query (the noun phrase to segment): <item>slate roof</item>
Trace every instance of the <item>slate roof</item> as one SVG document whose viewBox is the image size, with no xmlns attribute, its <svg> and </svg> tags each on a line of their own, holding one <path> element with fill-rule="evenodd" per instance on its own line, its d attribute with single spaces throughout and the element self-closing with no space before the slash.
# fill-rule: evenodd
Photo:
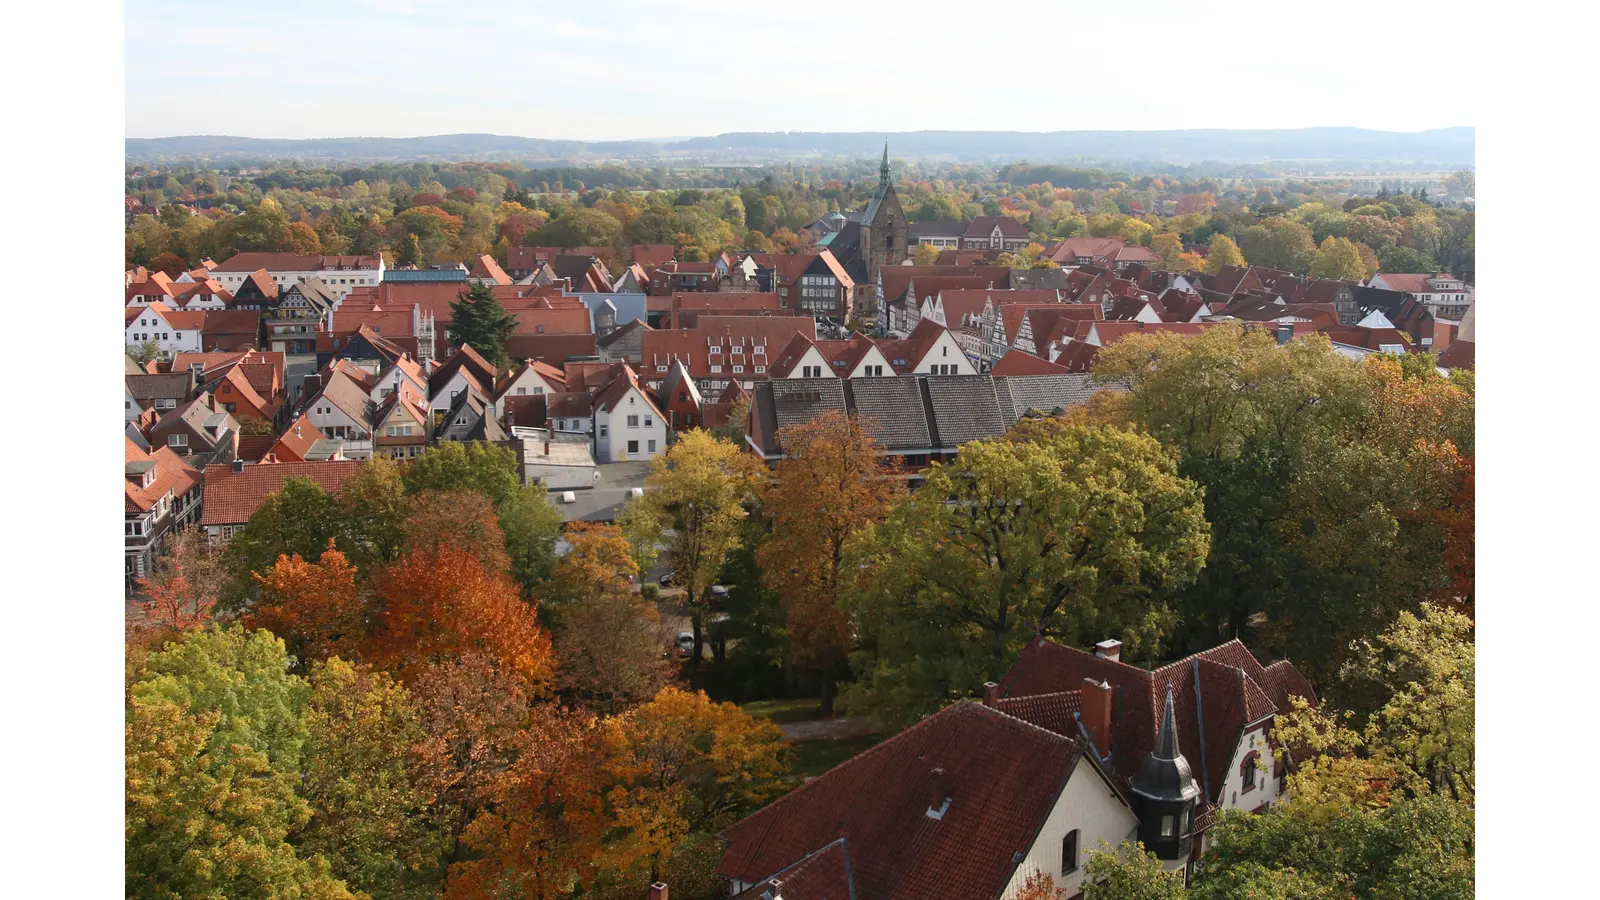
<svg viewBox="0 0 1600 900">
<path fill-rule="evenodd" d="M 935 428 L 936 445 L 944 447 L 955 447 L 968 441 L 1003 435 L 1010 424 L 1003 412 L 994 379 L 988 375 L 959 375 L 955 376 L 928 376 L 925 384 Z"/>
<path fill-rule="evenodd" d="M 994 229 L 998 227 L 1003 237 L 1016 239 L 1029 237 L 1028 228 L 1012 216 L 1002 215 L 998 216 L 978 216 L 968 226 L 962 236 L 977 239 L 990 237 Z"/>
<path fill-rule="evenodd" d="M 934 434 L 930 424 L 931 412 L 927 405 L 918 379 L 914 377 L 883 377 L 845 380 L 844 385 L 852 411 L 865 420 L 866 429 L 877 444 L 892 453 L 926 452 L 935 447 Z"/>
<path fill-rule="evenodd" d="M 345 479 L 358 470 L 364 464 L 359 461 L 324 461 L 320 462 L 292 462 L 243 466 L 242 472 L 234 472 L 231 465 L 211 465 L 206 467 L 204 474 L 205 487 L 202 501 L 202 525 L 242 524 L 247 521 L 271 493 L 279 492 L 290 477 L 310 478 L 330 493 L 338 493 Z"/>
<path fill-rule="evenodd" d="M 1014 874 L 1020 856 L 1030 848 L 1080 758 L 1080 745 L 1074 741 L 968 700 L 950 706 L 816 778 L 724 831 L 727 846 L 717 874 L 753 883 L 772 877 L 845 837 L 857 896 L 863 900 L 968 900 L 998 896 Z M 929 815 L 930 796 L 936 789 L 951 801 L 939 819 Z"/>
<path fill-rule="evenodd" d="M 1032 410 L 1048 413 L 1087 402 L 1100 388 L 1092 383 L 1088 374 L 1060 374 L 1056 375 L 1024 375 L 995 378 L 996 392 L 1000 399 L 1000 406 L 1007 425 L 1013 424 Z"/>
<path fill-rule="evenodd" d="M 934 220 L 908 223 L 908 243 L 916 243 L 920 238 L 929 237 L 958 238 L 967 232 L 967 223 L 957 220 Z"/>
</svg>

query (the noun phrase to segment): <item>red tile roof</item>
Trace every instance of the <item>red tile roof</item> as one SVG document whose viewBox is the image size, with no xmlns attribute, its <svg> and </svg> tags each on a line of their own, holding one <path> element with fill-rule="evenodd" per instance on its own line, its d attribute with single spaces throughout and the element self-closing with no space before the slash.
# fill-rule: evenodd
<svg viewBox="0 0 1600 900">
<path fill-rule="evenodd" d="M 201 472 L 191 466 L 167 447 L 163 446 L 148 454 L 125 436 L 125 463 L 151 461 L 155 463 L 155 474 L 150 486 L 137 485 L 125 477 L 125 512 L 147 512 L 170 490 L 175 497 L 181 497 L 202 480 Z"/>
<path fill-rule="evenodd" d="M 474 259 L 473 264 L 469 272 L 469 277 L 476 278 L 487 278 L 500 285 L 510 285 L 513 281 L 490 254 L 483 254 Z"/>
<path fill-rule="evenodd" d="M 1038 356 L 1021 350 L 1013 349 L 994 365 L 989 374 L 996 377 L 1005 376 L 1066 374 L 1069 370 L 1063 366 L 1048 361 Z"/>
<path fill-rule="evenodd" d="M 280 491 L 290 477 L 310 478 L 330 493 L 338 493 L 345 479 L 358 470 L 363 463 L 358 461 L 319 461 L 253 465 L 245 465 L 242 472 L 234 472 L 231 465 L 212 465 L 205 468 L 205 489 L 202 504 L 202 525 L 241 524 L 247 522 L 269 494 Z"/>
<path fill-rule="evenodd" d="M 593 334 L 548 334 L 514 334 L 506 340 L 505 347 L 507 355 L 514 359 L 539 359 L 554 365 L 560 364 L 570 359 L 596 356 L 596 340 Z"/>
<path fill-rule="evenodd" d="M 1131 777 L 1153 745 L 1162 703 L 1170 686 L 1175 694 L 1179 742 L 1212 802 L 1218 801 L 1242 729 L 1272 715 L 1288 711 L 1288 698 L 1292 693 L 1316 701 L 1309 685 L 1288 662 L 1276 663 L 1271 674 L 1237 639 L 1151 671 L 1037 637 L 1028 645 L 999 685 L 1000 697 L 1013 698 L 1080 690 L 1085 678 L 1108 683 L 1113 687 L 1111 767 L 1121 778 Z"/>
<path fill-rule="evenodd" d="M 968 900 L 1000 896 L 1051 810 L 1080 757 L 1079 743 L 968 700 L 951 706 L 823 774 L 724 831 L 727 847 L 717 873 L 753 884 L 792 868 L 796 863 L 845 837 L 858 898 L 877 900 Z M 928 815 L 931 794 L 937 791 L 951 801 L 939 819 Z"/>
<path fill-rule="evenodd" d="M 1449 346 L 1438 356 L 1437 365 L 1446 369 L 1462 368 L 1470 370 L 1474 368 L 1475 342 L 1457 339 L 1451 342 Z"/>
<path fill-rule="evenodd" d="M 290 252 L 240 252 L 231 257 L 213 271 L 240 272 L 251 272 L 262 269 L 283 272 L 331 269 L 369 269 L 376 270 L 379 264 L 379 256 L 340 256 L 324 255 L 304 256 Z"/>
<path fill-rule="evenodd" d="M 694 379 L 732 376 L 731 365 L 738 364 L 746 369 L 740 376 L 749 379 L 766 378 L 767 374 L 754 372 L 754 365 L 768 367 L 782 349 L 798 334 L 815 340 L 815 321 L 812 317 L 789 316 L 759 316 L 725 317 L 701 316 L 695 329 L 646 331 L 641 335 L 642 373 L 647 380 L 657 380 L 666 374 L 660 367 L 670 367 L 672 359 L 682 359 Z M 721 373 L 712 373 L 711 337 L 720 338 L 716 363 L 722 367 Z M 731 351 L 735 345 L 745 349 L 738 360 Z"/>
<path fill-rule="evenodd" d="M 1002 236 L 1008 238 L 1026 238 L 1030 235 L 1027 227 L 1017 219 L 1010 216 L 977 216 L 969 224 L 963 237 L 977 239 L 989 238 L 996 227 L 1000 229 Z"/>
</svg>

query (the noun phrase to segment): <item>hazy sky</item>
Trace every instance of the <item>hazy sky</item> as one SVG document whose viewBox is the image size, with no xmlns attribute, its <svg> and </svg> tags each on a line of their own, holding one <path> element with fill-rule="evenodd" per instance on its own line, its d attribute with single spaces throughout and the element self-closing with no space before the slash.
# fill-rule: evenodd
<svg viewBox="0 0 1600 900">
<path fill-rule="evenodd" d="M 1138 4 L 1024 3 L 1002 0 L 946 5 L 936 2 L 769 3 L 756 0 L 577 0 L 561 3 L 484 0 L 128 0 L 127 9 L 127 135 L 134 137 L 204 134 L 286 138 L 419 135 L 478 132 L 551 138 L 612 139 L 705 135 L 731 131 L 837 131 L 1269 128 L 1339 125 L 1410 131 L 1475 123 L 1470 91 L 1449 89 L 1449 49 L 1446 6 L 1355 0 L 1330 5 L 1243 0 L 1142 0 Z"/>
</svg>

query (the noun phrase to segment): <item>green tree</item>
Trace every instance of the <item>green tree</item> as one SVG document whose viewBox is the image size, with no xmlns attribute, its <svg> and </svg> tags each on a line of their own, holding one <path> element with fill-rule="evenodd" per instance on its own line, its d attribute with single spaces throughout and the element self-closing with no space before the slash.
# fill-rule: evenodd
<svg viewBox="0 0 1600 900">
<path fill-rule="evenodd" d="M 134 347 L 131 353 L 131 358 L 142 366 L 150 362 L 162 358 L 162 353 L 159 344 L 154 338 L 142 342 Z"/>
<path fill-rule="evenodd" d="M 740 522 L 746 517 L 745 501 L 752 495 L 762 476 L 758 463 L 738 446 L 718 440 L 701 428 L 683 434 L 666 452 L 652 460 L 643 496 L 628 503 L 620 522 L 633 545 L 664 543 L 677 572 L 691 619 L 694 638 L 690 666 L 698 670 L 704 643 L 704 623 L 711 586 L 716 582 L 730 553 L 739 546 L 741 536 Z"/>
<path fill-rule="evenodd" d="M 1209 245 L 1209 250 L 1205 259 L 1205 272 L 1209 274 L 1217 274 L 1225 267 L 1241 267 L 1247 265 L 1246 261 L 1237 244 L 1225 234 L 1219 232 L 1212 235 Z"/>
<path fill-rule="evenodd" d="M 289 221 L 288 216 L 280 205 L 270 197 L 265 197 L 255 206 L 245 212 L 232 222 L 231 239 L 234 248 L 239 251 L 281 251 L 287 249 Z"/>
<path fill-rule="evenodd" d="M 576 206 L 566 209 L 535 232 L 539 245 L 572 248 L 587 246 L 609 247 L 619 242 L 623 226 L 614 216 L 599 210 Z"/>
<path fill-rule="evenodd" d="M 1179 599 L 1185 624 L 1178 649 L 1197 650 L 1252 630 L 1269 652 L 1290 656 L 1315 678 L 1331 678 L 1355 638 L 1377 634 L 1404 608 L 1414 609 L 1449 579 L 1443 553 L 1448 530 L 1431 511 L 1450 509 L 1473 438 L 1471 393 L 1431 372 L 1408 380 L 1399 361 L 1375 358 L 1359 363 L 1343 358 L 1320 336 L 1280 345 L 1264 330 L 1225 325 L 1191 338 L 1172 335 L 1136 335 L 1102 350 L 1095 377 L 1129 387 L 1118 414 L 1177 450 L 1180 472 L 1205 487 L 1206 518 L 1213 524 L 1207 567 Z"/>
<path fill-rule="evenodd" d="M 398 268 L 417 268 L 423 266 L 426 261 L 420 242 L 416 234 L 406 234 L 400 241 L 399 252 L 395 262 Z"/>
<path fill-rule="evenodd" d="M 1356 246 L 1346 238 L 1336 238 L 1331 236 L 1324 239 L 1310 268 L 1310 276 L 1317 278 L 1361 280 L 1367 277 L 1367 269 Z"/>
<path fill-rule="evenodd" d="M 486 359 L 497 366 L 503 367 L 509 362 L 505 350 L 505 342 L 518 326 L 518 317 L 507 312 L 487 284 L 474 284 L 450 304 L 451 316 L 447 331 L 450 342 L 457 347 L 469 345 Z"/>
<path fill-rule="evenodd" d="M 299 714 L 308 694 L 304 681 L 290 674 L 285 646 L 268 632 L 213 628 L 190 632 L 164 650 L 145 657 L 133 670 L 126 708 L 125 876 L 127 896 L 141 898 L 351 897 L 343 883 L 330 876 L 325 858 L 298 854 L 287 838 L 311 819 L 311 805 L 296 793 L 307 732 Z"/>
<path fill-rule="evenodd" d="M 1150 249 L 1156 257 L 1155 267 L 1161 270 L 1179 272 L 1184 271 L 1186 267 L 1182 259 L 1184 251 L 1182 241 L 1178 234 L 1157 234 L 1151 238 Z"/>
<path fill-rule="evenodd" d="M 548 577 L 555 563 L 555 542 L 561 531 L 562 519 L 560 511 L 550 503 L 547 492 L 542 485 L 534 484 L 515 488 L 498 506 L 498 516 L 505 540 L 511 575 L 523 588 L 525 595 L 530 595 L 535 585 Z"/>
<path fill-rule="evenodd" d="M 1422 255 L 1414 249 L 1396 244 L 1389 244 L 1378 249 L 1380 271 L 1386 273 L 1413 273 L 1429 271 L 1431 267 Z"/>
<path fill-rule="evenodd" d="M 853 658 L 861 679 L 846 696 L 849 704 L 873 708 L 892 719 L 910 720 L 1003 675 L 1025 643 L 1040 633 L 1074 644 L 1118 634 L 1133 654 L 1154 658 L 1174 619 L 1167 600 L 1194 579 L 1206 556 L 1210 540 L 1198 485 L 1178 475 L 1175 457 L 1153 438 L 1120 428 L 1063 425 L 1016 437 L 965 443 L 952 463 L 927 470 L 925 485 L 894 510 L 856 563 L 874 573 L 857 600 L 864 649 Z"/>
<path fill-rule="evenodd" d="M 364 565 L 379 562 L 393 562 L 402 550 L 405 522 L 409 512 L 400 463 L 391 457 L 374 456 L 342 482 L 339 500 L 343 515 L 348 523 L 352 557 Z"/>
<path fill-rule="evenodd" d="M 477 491 L 498 505 L 508 500 L 518 491 L 521 481 L 515 452 L 509 448 L 480 442 L 444 442 L 421 456 L 405 470 L 403 477 L 407 490 L 413 494 L 429 491 Z"/>
<path fill-rule="evenodd" d="M 1308 272 L 1317 250 L 1309 228 L 1286 217 L 1275 216 L 1247 228 L 1240 239 L 1240 250 L 1253 264 L 1303 275 Z"/>
<path fill-rule="evenodd" d="M 382 897 L 433 897 L 443 877 L 444 826 L 430 792 L 422 784 L 417 748 L 426 740 L 419 713 L 405 688 L 388 675 L 335 658 L 314 665 L 309 675 L 310 691 L 304 715 L 306 737 L 300 791 L 313 808 L 311 817 L 293 839 L 303 854 L 319 854 L 329 861 L 333 873 L 355 890 Z"/>
<path fill-rule="evenodd" d="M 1084 900 L 1183 900 L 1186 896 L 1182 872 L 1172 873 L 1165 870 L 1161 862 L 1136 841 L 1126 841 L 1117 848 L 1102 843 L 1098 851 L 1091 853 L 1085 867 Z"/>
</svg>

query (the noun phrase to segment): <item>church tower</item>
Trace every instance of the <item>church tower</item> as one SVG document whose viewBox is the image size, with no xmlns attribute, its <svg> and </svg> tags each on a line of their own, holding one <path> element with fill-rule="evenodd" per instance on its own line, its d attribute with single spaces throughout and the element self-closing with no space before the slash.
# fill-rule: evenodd
<svg viewBox="0 0 1600 900">
<path fill-rule="evenodd" d="M 907 221 L 894 188 L 886 141 L 880 168 L 880 182 L 861 219 L 861 251 L 866 267 L 869 282 L 877 283 L 879 271 L 883 266 L 900 265 L 907 257 Z"/>
</svg>

